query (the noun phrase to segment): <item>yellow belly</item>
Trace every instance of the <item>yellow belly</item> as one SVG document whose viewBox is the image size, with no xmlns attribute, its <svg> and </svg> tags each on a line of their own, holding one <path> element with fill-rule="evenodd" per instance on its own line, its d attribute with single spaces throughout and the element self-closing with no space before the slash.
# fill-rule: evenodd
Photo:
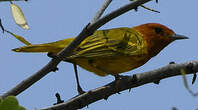
<svg viewBox="0 0 198 110">
<path fill-rule="evenodd" d="M 90 59 L 82 58 L 76 58 L 72 60 L 81 67 L 100 76 L 105 76 L 109 74 L 117 74 L 129 71 L 136 68 L 141 66 L 146 63 L 149 59 L 148 57 L 138 56 L 123 56 L 125 57 L 117 56 L 119 57 L 115 57 L 99 58 Z"/>
</svg>

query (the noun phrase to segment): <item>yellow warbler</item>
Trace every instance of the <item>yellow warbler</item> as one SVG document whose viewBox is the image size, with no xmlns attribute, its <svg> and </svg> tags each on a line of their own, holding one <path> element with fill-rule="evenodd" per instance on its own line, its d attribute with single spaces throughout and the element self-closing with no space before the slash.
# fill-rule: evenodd
<svg viewBox="0 0 198 110">
<path fill-rule="evenodd" d="M 122 28 L 117 28 L 105 30 L 98 30 L 92 35 L 87 38 L 73 51 L 72 55 L 68 57 L 65 61 L 71 62 L 76 64 L 83 68 L 96 74 L 100 76 L 104 76 L 109 74 L 114 75 L 128 71 L 138 67 L 144 64 L 151 58 L 158 54 L 163 48 L 173 41 L 180 39 L 187 39 L 187 37 L 175 34 L 172 30 L 165 26 L 160 24 L 154 23 L 149 23 L 129 28 L 124 27 Z M 70 42 L 74 40 L 74 38 L 70 38 L 50 43 L 33 45 L 29 45 L 19 48 L 13 49 L 13 51 L 18 52 L 48 52 L 57 53 L 67 46 Z"/>
</svg>

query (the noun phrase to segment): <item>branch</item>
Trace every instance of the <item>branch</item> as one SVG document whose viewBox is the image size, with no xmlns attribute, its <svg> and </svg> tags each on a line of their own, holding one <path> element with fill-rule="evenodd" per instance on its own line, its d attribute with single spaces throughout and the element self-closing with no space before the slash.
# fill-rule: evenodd
<svg viewBox="0 0 198 110">
<path fill-rule="evenodd" d="M 198 61 L 190 61 L 192 62 L 187 62 L 179 64 L 170 64 L 164 67 L 160 68 L 147 72 L 135 74 L 131 76 L 127 76 L 119 81 L 120 82 L 116 82 L 116 86 L 115 87 L 115 82 L 112 82 L 108 84 L 103 86 L 87 92 L 81 95 L 75 97 L 63 103 L 55 105 L 51 107 L 42 109 L 40 110 L 73 110 L 80 109 L 90 104 L 99 100 L 103 99 L 107 100 L 108 97 L 112 95 L 128 89 L 129 89 L 144 85 L 145 84 L 155 82 L 157 81 L 158 82 L 162 79 L 179 75 L 181 75 L 180 71 L 181 71 L 182 68 L 186 73 L 187 74 L 195 73 L 198 72 Z"/>
<path fill-rule="evenodd" d="M 72 52 L 72 50 L 80 44 L 84 39 L 90 35 L 96 30 L 111 20 L 132 9 L 134 9 L 142 4 L 143 4 L 150 1 L 151 0 L 136 0 L 138 1 L 130 2 L 129 4 L 122 7 L 112 12 L 100 19 L 96 21 L 91 24 L 87 25 L 82 31 L 70 45 L 61 51 L 57 56 L 57 58 L 53 58 L 50 62 L 37 72 L 31 76 L 24 80 L 13 88 L 1 96 L 3 98 L 4 98 L 10 95 L 14 95 L 15 96 L 19 94 L 28 88 L 36 82 L 42 78 L 50 72 L 55 70 L 57 69 L 57 65 L 65 58 L 69 56 Z"/>
<path fill-rule="evenodd" d="M 96 14 L 92 21 L 91 20 L 91 24 L 97 21 L 102 15 L 107 7 L 109 6 L 112 1 L 113 0 L 106 0 L 102 7 L 101 8 Z"/>
</svg>

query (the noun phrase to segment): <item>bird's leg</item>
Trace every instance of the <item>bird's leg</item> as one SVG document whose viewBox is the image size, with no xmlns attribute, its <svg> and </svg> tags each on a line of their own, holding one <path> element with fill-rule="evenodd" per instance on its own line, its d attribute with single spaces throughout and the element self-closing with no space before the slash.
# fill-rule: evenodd
<svg viewBox="0 0 198 110">
<path fill-rule="evenodd" d="M 114 76 L 115 80 L 114 79 L 115 84 L 114 82 L 114 87 L 116 91 L 119 91 L 117 86 L 120 81 L 120 78 L 121 80 L 123 76 L 124 78 L 124 76 L 117 74 L 112 74 L 110 75 Z M 119 94 L 120 94 L 120 92 L 116 92 Z"/>
<path fill-rule="evenodd" d="M 115 80 L 113 81 L 115 82 L 114 85 L 115 91 L 119 91 L 118 90 L 117 86 L 121 78 L 123 77 L 125 77 L 117 74 L 111 74 L 113 73 L 103 68 L 98 66 L 93 66 L 98 69 L 99 69 L 99 70 L 109 74 L 113 76 L 114 76 Z M 121 94 L 119 92 L 116 93 Z"/>
<path fill-rule="evenodd" d="M 114 76 L 115 80 L 114 83 L 115 81 L 114 85 L 115 83 L 114 87 L 115 85 L 115 90 L 118 91 L 119 91 L 118 88 L 117 86 L 121 79 L 126 79 L 127 78 L 128 80 L 129 76 L 127 76 L 116 74 L 112 74 L 110 75 Z M 129 91 L 131 90 L 130 88 Z M 119 92 L 117 93 L 120 94 Z M 135 79 L 135 81 L 136 81 L 136 80 Z"/>
<path fill-rule="evenodd" d="M 75 75 L 77 86 L 77 90 L 79 95 L 85 93 L 85 91 L 83 91 L 80 85 L 78 75 L 77 66 L 74 62 L 73 64 L 74 70 L 75 71 Z"/>
<path fill-rule="evenodd" d="M 74 69 L 75 73 L 75 76 L 77 84 L 77 90 L 79 95 L 85 93 L 85 91 L 83 91 L 80 85 L 78 75 L 77 66 L 74 62 L 73 64 Z M 48 57 L 53 58 L 58 58 L 56 54 L 55 53 L 49 52 L 47 55 Z M 58 68 L 55 68 L 56 71 Z"/>
<path fill-rule="evenodd" d="M 114 83 L 115 81 L 114 85 L 115 91 L 118 91 L 117 84 L 119 83 L 120 79 L 125 78 L 128 76 L 118 75 L 120 74 L 115 74 L 112 72 L 102 67 L 95 64 L 94 65 L 94 60 L 89 60 L 89 64 L 93 67 L 107 74 L 109 74 L 115 77 Z M 121 94 L 119 92 L 116 93 Z"/>
<path fill-rule="evenodd" d="M 117 74 L 111 74 L 113 73 L 104 68 L 97 65 L 95 65 L 93 60 L 89 60 L 89 64 L 93 67 L 103 72 L 111 75 L 115 77 L 115 84 L 114 88 L 115 86 L 115 91 L 118 91 L 117 87 L 117 83 L 118 83 L 122 76 Z M 118 93 L 120 94 L 119 91 Z"/>
</svg>

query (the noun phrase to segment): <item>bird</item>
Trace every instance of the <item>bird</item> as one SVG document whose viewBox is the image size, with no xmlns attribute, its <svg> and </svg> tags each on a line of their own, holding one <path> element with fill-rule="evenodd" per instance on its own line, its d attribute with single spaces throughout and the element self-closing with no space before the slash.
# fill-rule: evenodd
<svg viewBox="0 0 198 110">
<path fill-rule="evenodd" d="M 147 23 L 136 26 L 130 27 L 123 27 L 110 29 L 100 30 L 95 31 L 92 35 L 89 36 L 83 41 L 73 50 L 71 55 L 64 59 L 64 61 L 76 64 L 88 71 L 100 76 L 112 75 L 118 77 L 120 73 L 124 73 L 125 72 L 130 71 L 143 65 L 156 55 L 167 46 L 174 41 L 184 39 L 189 39 L 186 36 L 177 34 L 171 29 L 164 25 L 157 23 Z M 41 44 L 31 44 L 26 43 L 26 46 L 18 47 L 20 48 L 11 49 L 16 52 L 31 52 L 52 53 L 56 54 L 71 43 L 75 38 L 76 37 L 70 38 L 54 42 Z"/>
</svg>

